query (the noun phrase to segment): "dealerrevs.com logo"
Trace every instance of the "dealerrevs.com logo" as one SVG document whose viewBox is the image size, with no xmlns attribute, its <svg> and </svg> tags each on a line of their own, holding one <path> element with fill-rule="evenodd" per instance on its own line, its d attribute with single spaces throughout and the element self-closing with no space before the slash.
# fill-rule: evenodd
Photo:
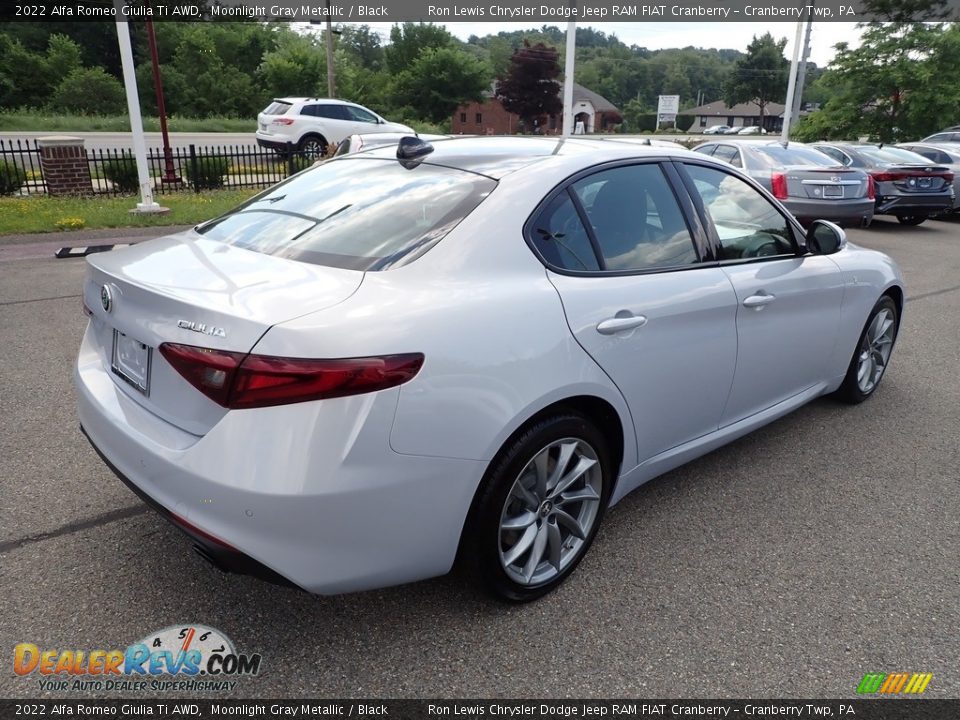
<svg viewBox="0 0 960 720">
<path fill-rule="evenodd" d="M 40 691 L 226 691 L 235 689 L 239 677 L 257 676 L 261 666 L 261 654 L 238 654 L 229 638 L 216 629 L 197 624 L 185 624 L 164 628 L 123 649 L 61 650 L 42 649 L 33 643 L 20 643 L 14 649 L 13 672 L 22 677 L 37 676 Z"/>
</svg>

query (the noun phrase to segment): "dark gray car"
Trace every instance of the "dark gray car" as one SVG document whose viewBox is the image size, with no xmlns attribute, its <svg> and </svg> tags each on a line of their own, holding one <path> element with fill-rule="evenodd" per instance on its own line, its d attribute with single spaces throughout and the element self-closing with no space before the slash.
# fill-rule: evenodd
<svg viewBox="0 0 960 720">
<path fill-rule="evenodd" d="M 925 157 L 929 161 L 939 166 L 947 167 L 954 175 L 953 185 L 954 189 L 954 213 L 960 213 L 960 144 L 949 144 L 937 145 L 925 143 L 901 143 L 897 147 L 910 151 Z"/>
<path fill-rule="evenodd" d="M 952 211 L 954 203 L 953 174 L 947 167 L 931 162 L 921 155 L 895 147 L 860 143 L 818 143 L 813 146 L 848 167 L 863 169 L 873 177 L 876 206 L 875 214 L 895 215 L 900 222 L 907 225 L 918 225 L 931 216 Z"/>
<path fill-rule="evenodd" d="M 869 177 L 862 171 L 844 167 L 829 157 L 801 143 L 789 143 L 786 147 L 778 142 L 763 143 L 723 139 L 700 144 L 694 150 L 725 161 L 744 170 L 766 188 L 788 208 L 800 222 L 806 224 L 816 219 L 826 219 L 845 226 L 867 226 L 874 215 L 874 201 L 869 195 Z"/>
</svg>

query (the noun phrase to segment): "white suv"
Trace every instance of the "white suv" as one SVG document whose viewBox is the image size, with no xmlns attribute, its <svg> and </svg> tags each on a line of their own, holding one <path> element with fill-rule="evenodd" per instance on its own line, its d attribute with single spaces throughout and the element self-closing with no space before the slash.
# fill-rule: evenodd
<svg viewBox="0 0 960 720">
<path fill-rule="evenodd" d="M 386 132 L 415 134 L 408 126 L 390 122 L 362 106 L 336 99 L 300 98 L 278 98 L 259 114 L 256 135 L 258 145 L 282 152 L 287 151 L 291 144 L 297 150 L 311 157 L 317 157 L 325 155 L 329 144 L 337 145 L 352 134 L 365 134 Z"/>
</svg>

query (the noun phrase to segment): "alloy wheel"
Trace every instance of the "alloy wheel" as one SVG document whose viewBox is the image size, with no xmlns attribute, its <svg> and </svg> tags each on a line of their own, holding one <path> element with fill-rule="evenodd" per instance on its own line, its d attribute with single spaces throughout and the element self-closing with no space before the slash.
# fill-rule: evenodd
<svg viewBox="0 0 960 720">
<path fill-rule="evenodd" d="M 541 585 L 552 580 L 577 559 L 584 549 L 599 515 L 603 486 L 603 474 L 596 450 L 582 439 L 568 437 L 551 443 L 536 453 L 519 474 L 509 491 L 501 513 L 498 536 L 501 565 L 508 576 L 516 583 L 529 587 Z"/>
<path fill-rule="evenodd" d="M 882 309 L 877 313 L 867 329 L 861 345 L 858 358 L 857 379 L 857 384 L 861 392 L 866 395 L 873 391 L 885 371 L 892 350 L 895 328 L 895 320 L 892 312 L 887 309 Z"/>
</svg>

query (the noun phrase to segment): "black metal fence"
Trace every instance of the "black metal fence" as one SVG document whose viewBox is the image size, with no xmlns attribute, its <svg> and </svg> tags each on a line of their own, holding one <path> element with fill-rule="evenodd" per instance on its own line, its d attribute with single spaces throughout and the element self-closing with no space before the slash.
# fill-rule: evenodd
<svg viewBox="0 0 960 720">
<path fill-rule="evenodd" d="M 166 156 L 161 148 L 148 149 L 148 171 L 154 194 L 190 191 L 199 192 L 212 189 L 261 189 L 266 188 L 313 164 L 318 158 L 297 151 L 291 144 L 287 151 L 279 152 L 254 146 L 232 145 L 190 147 L 173 147 Z M 90 149 L 86 154 L 90 177 L 90 195 L 134 195 L 139 193 L 139 183 L 133 151 L 128 149 Z M 9 184 L 6 193 L 24 196 L 48 194 L 40 159 L 40 149 L 36 140 L 0 140 L 0 172 L 12 177 L 16 172 L 9 167 L 20 168 L 20 184 L 18 189 Z"/>
<path fill-rule="evenodd" d="M 22 195 L 41 194 L 46 193 L 46 185 L 44 181 L 41 167 L 39 151 L 36 141 L 6 140 L 0 139 L 0 190 L 5 194 L 18 194 Z"/>
</svg>

